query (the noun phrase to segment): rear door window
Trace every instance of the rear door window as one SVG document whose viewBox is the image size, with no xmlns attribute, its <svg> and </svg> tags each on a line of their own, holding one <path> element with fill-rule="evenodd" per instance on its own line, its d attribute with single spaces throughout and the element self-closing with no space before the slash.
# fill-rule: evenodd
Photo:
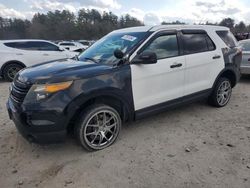
<svg viewBox="0 0 250 188">
<path fill-rule="evenodd" d="M 215 50 L 215 46 L 212 40 L 210 39 L 206 33 L 197 33 L 191 34 L 193 33 L 189 33 L 187 34 L 183 34 L 182 37 L 184 49 L 184 53 L 186 54 L 190 54 L 203 52 Z"/>
<path fill-rule="evenodd" d="M 216 31 L 216 32 L 218 35 L 224 42 L 228 47 L 233 48 L 237 46 L 237 41 L 233 35 L 230 31 Z"/>
<path fill-rule="evenodd" d="M 46 42 L 38 41 L 36 42 L 30 42 L 31 44 L 29 45 L 33 46 L 34 49 L 41 51 L 59 51 L 59 47 L 50 43 Z"/>
<path fill-rule="evenodd" d="M 210 39 L 208 35 L 206 35 L 206 40 L 209 52 L 210 51 L 215 50 L 216 49 L 215 45 L 211 39 Z"/>
</svg>

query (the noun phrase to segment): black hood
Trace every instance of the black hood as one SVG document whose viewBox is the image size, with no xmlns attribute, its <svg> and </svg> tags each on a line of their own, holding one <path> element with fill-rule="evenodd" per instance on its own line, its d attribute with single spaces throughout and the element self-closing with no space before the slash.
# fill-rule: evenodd
<svg viewBox="0 0 250 188">
<path fill-rule="evenodd" d="M 84 78 L 92 77 L 98 75 L 107 73 L 112 70 L 112 66 L 105 65 L 103 64 L 99 64 L 89 61 L 85 62 L 72 59 L 66 59 L 62 60 L 59 60 L 51 62 L 49 62 L 37 65 L 24 69 L 18 73 L 17 77 L 20 81 L 25 82 L 32 83 L 30 84 L 39 83 L 39 84 L 46 83 L 53 83 L 66 81 L 79 79 Z"/>
</svg>

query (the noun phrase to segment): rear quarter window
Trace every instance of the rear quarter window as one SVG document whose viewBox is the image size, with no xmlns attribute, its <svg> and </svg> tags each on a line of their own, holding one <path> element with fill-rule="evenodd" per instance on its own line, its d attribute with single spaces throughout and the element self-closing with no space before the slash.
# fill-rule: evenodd
<svg viewBox="0 0 250 188">
<path fill-rule="evenodd" d="M 237 46 L 237 41 L 233 35 L 230 31 L 216 31 L 216 32 L 218 35 L 224 42 L 228 47 L 233 48 Z"/>
</svg>

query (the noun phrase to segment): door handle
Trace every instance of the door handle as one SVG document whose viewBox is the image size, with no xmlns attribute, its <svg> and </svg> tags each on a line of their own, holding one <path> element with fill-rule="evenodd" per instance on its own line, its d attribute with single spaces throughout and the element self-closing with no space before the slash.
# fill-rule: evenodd
<svg viewBox="0 0 250 188">
<path fill-rule="evenodd" d="M 49 56 L 49 54 L 42 54 L 45 56 Z"/>
<path fill-rule="evenodd" d="M 175 63 L 171 65 L 170 68 L 174 68 L 181 67 L 183 65 L 180 63 Z"/>
<path fill-rule="evenodd" d="M 212 59 L 218 59 L 222 57 L 220 55 L 216 55 L 212 57 L 214 58 Z"/>
<path fill-rule="evenodd" d="M 23 55 L 23 53 L 16 53 L 16 55 Z"/>
</svg>

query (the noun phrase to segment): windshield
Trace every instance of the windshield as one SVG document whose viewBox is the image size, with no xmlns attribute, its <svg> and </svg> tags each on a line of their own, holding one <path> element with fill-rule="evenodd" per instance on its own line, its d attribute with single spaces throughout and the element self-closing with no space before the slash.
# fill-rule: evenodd
<svg viewBox="0 0 250 188">
<path fill-rule="evenodd" d="M 97 63 L 112 64 L 116 63 L 118 59 L 114 56 L 114 52 L 116 49 L 120 49 L 124 54 L 126 54 L 139 42 L 146 36 L 147 32 L 127 32 L 125 33 L 112 33 L 107 35 L 98 41 L 79 56 L 79 60 L 82 61 L 88 60 L 92 60 Z"/>
</svg>

